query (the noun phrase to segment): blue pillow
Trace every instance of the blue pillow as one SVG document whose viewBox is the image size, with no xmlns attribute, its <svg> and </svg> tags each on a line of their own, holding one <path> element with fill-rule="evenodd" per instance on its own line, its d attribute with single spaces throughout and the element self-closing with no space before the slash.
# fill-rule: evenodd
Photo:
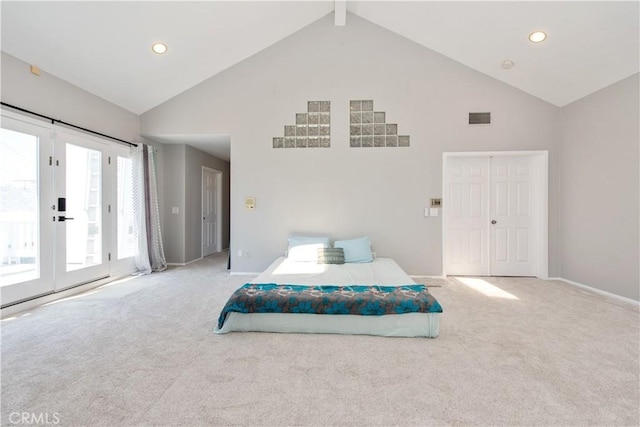
<svg viewBox="0 0 640 427">
<path fill-rule="evenodd" d="M 297 262 L 318 262 L 318 248 L 330 248 L 330 241 L 329 237 L 315 237 L 291 236 L 288 240 L 289 242 L 287 258 Z"/>
<path fill-rule="evenodd" d="M 334 248 L 342 248 L 344 252 L 345 263 L 365 263 L 373 261 L 373 256 L 371 250 L 371 244 L 368 237 L 363 237 L 354 239 L 337 241 L 334 242 Z"/>
</svg>

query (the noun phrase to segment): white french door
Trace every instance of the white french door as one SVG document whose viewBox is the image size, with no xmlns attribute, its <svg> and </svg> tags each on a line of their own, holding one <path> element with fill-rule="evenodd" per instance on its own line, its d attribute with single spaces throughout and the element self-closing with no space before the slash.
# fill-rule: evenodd
<svg viewBox="0 0 640 427">
<path fill-rule="evenodd" d="M 52 220 L 56 214 L 50 203 L 54 193 L 52 169 L 53 149 L 52 135 L 48 128 L 27 123 L 3 116 L 0 137 L 0 304 L 5 305 L 35 295 L 45 294 L 53 291 L 54 287 L 53 279 L 54 262 L 52 250 L 54 243 Z"/>
<path fill-rule="evenodd" d="M 20 301 L 63 290 L 74 286 L 107 278 L 115 272 L 132 271 L 134 254 L 125 252 L 122 240 L 132 238 L 132 229 L 125 224 L 132 218 L 122 217 L 123 201 L 131 198 L 122 182 L 121 162 L 129 160 L 128 150 L 83 134 L 59 129 L 2 111 L 0 154 L 1 163 L 0 186 L 0 303 L 3 307 Z"/>
<path fill-rule="evenodd" d="M 546 153 L 505 153 L 493 155 L 478 153 L 466 155 L 460 154 L 445 156 L 444 167 L 444 223 L 443 228 L 444 270 L 447 275 L 514 276 L 546 276 L 546 205 Z"/>
<path fill-rule="evenodd" d="M 54 174 L 56 208 L 54 226 L 55 230 L 54 275 L 55 290 L 59 290 L 82 283 L 93 281 L 110 276 L 108 260 L 109 246 L 108 238 L 110 225 L 106 220 L 108 213 L 107 189 L 105 183 L 107 169 L 108 155 L 103 152 L 104 146 L 91 140 L 64 133 L 58 133 L 54 143 L 54 153 L 55 157 Z"/>
</svg>

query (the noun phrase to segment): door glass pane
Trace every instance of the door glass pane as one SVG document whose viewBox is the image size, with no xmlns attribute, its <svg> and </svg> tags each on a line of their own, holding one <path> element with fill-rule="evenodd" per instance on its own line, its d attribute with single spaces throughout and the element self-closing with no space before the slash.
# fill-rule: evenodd
<svg viewBox="0 0 640 427">
<path fill-rule="evenodd" d="M 38 203 L 38 137 L 5 129 L 0 129 L 0 285 L 7 285 L 37 279 L 39 274 L 38 244 L 39 240 Z"/>
<path fill-rule="evenodd" d="M 133 257 L 135 254 L 135 242 L 133 216 L 132 168 L 132 162 L 130 158 L 117 157 L 117 231 L 118 259 Z"/>
<path fill-rule="evenodd" d="M 66 143 L 66 217 L 74 219 L 66 221 L 66 271 L 72 271 L 102 263 L 102 183 L 101 152 Z"/>
</svg>

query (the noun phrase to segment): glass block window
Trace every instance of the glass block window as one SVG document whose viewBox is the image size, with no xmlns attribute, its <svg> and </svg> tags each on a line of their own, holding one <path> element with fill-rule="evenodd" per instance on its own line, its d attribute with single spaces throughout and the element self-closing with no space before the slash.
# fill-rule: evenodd
<svg viewBox="0 0 640 427">
<path fill-rule="evenodd" d="M 386 113 L 375 111 L 372 100 L 351 100 L 349 116 L 350 118 L 350 147 L 356 148 L 361 147 L 410 147 L 410 137 L 407 135 L 398 135 L 398 124 L 386 123 Z"/>
<path fill-rule="evenodd" d="M 273 148 L 330 148 L 330 101 L 308 101 L 307 106 L 307 111 L 303 113 L 295 113 L 295 124 L 287 125 L 284 126 L 284 137 L 274 137 L 272 143 Z"/>
</svg>

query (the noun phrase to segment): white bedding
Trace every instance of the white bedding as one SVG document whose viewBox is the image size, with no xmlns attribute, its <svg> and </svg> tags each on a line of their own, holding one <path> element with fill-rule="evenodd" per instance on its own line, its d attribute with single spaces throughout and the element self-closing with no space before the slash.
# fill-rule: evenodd
<svg viewBox="0 0 640 427">
<path fill-rule="evenodd" d="M 243 313 L 231 312 L 228 316 L 222 328 L 214 331 L 219 334 L 237 331 L 308 333 L 360 334 L 384 336 L 419 337 L 437 337 L 439 330 L 439 313 L 411 313 L 377 316 L 337 315 L 280 313 Z M 310 262 L 296 262 L 280 257 L 271 266 L 256 278 L 251 283 L 266 283 L 312 285 L 373 285 L 398 286 L 416 283 L 390 258 L 376 258 L 372 263 L 318 264 Z"/>
<path fill-rule="evenodd" d="M 363 285 L 372 284 L 390 286 L 406 285 L 415 283 L 399 266 L 395 261 L 389 258 L 376 258 L 373 262 L 367 263 L 328 264 L 319 264 L 312 262 L 295 262 L 289 259 L 280 257 L 252 282 L 257 283 L 299 284 L 316 285 Z"/>
</svg>

